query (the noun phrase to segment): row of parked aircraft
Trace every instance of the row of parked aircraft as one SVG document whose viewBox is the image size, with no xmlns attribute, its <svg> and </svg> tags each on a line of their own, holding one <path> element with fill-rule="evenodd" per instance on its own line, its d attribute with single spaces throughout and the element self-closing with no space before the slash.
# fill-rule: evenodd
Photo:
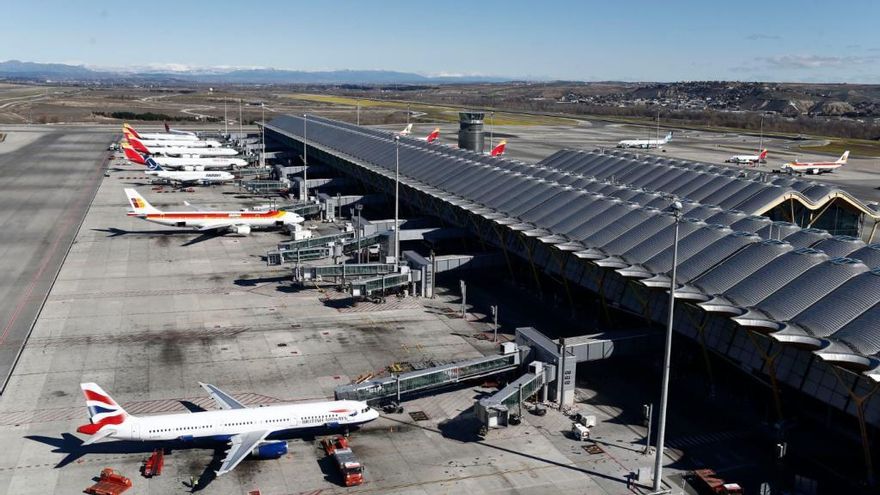
<svg viewBox="0 0 880 495">
<path fill-rule="evenodd" d="M 507 141 L 505 140 L 501 140 L 498 145 L 494 146 L 490 151 L 481 153 L 485 155 L 498 157 L 503 155 L 506 149 Z M 440 135 L 440 128 L 436 127 L 431 133 L 424 137 L 416 139 L 430 143 L 436 142 Z M 409 124 L 402 130 L 394 133 L 399 136 L 410 136 L 412 132 L 413 124 Z"/>
<path fill-rule="evenodd" d="M 796 160 L 786 163 L 780 167 L 784 170 L 788 170 L 799 173 L 810 173 L 816 175 L 831 172 L 845 165 L 848 159 L 849 152 L 847 149 L 840 158 L 834 161 L 802 162 Z M 626 148 L 657 149 L 661 148 L 672 140 L 673 132 L 669 132 L 663 139 L 636 139 L 622 140 L 618 142 L 617 148 Z M 758 153 L 750 155 L 733 155 L 724 162 L 745 165 L 754 165 L 760 163 L 765 163 L 768 153 L 767 149 L 762 149 Z"/>
<path fill-rule="evenodd" d="M 230 472 L 249 455 L 263 459 L 279 458 L 288 452 L 286 439 L 308 430 L 347 429 L 376 419 L 380 414 L 364 402 L 346 400 L 252 407 L 248 407 L 213 385 L 200 383 L 216 403 L 218 410 L 144 416 L 132 416 L 96 383 L 82 383 L 81 387 L 88 411 L 89 423 L 77 428 L 77 432 L 89 436 L 82 445 L 89 445 L 102 440 L 139 441 L 214 441 L 226 444 L 225 456 L 216 472 L 218 476 Z M 203 150 L 222 149 L 216 141 L 201 140 L 194 134 L 167 128 L 165 134 L 141 134 L 125 124 L 124 132 L 129 143 L 122 146 L 129 161 L 148 166 L 147 174 L 168 180 L 184 183 L 210 183 L 232 180 L 233 174 L 209 169 L 221 168 L 221 163 L 209 162 L 201 154 Z M 228 232 L 245 235 L 258 228 L 280 228 L 300 223 L 305 219 L 296 213 L 278 210 L 260 211 L 219 211 L 199 209 L 188 211 L 162 211 L 154 207 L 135 190 L 130 188 L 125 191 L 132 209 L 127 215 L 164 225 L 205 231 Z M 180 170 L 164 170 L 165 163 Z M 143 148 L 143 155 L 137 149 L 139 143 Z"/>
</svg>

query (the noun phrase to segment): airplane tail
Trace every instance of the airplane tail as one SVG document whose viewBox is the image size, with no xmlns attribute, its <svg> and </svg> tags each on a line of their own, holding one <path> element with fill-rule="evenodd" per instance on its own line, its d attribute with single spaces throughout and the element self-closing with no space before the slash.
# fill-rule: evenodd
<svg viewBox="0 0 880 495">
<path fill-rule="evenodd" d="M 134 163 L 141 164 L 146 164 L 144 157 L 134 149 L 128 144 L 123 144 L 122 148 L 125 155 L 128 160 Z"/>
<path fill-rule="evenodd" d="M 140 137 L 136 130 L 127 123 L 123 123 L 123 132 L 127 131 L 133 135 L 138 138 Z"/>
<path fill-rule="evenodd" d="M 128 139 L 132 147 L 139 152 L 149 154 L 151 154 L 150 150 L 136 137 L 133 136 Z"/>
<path fill-rule="evenodd" d="M 835 162 L 842 165 L 847 163 L 848 157 L 850 152 L 851 151 L 847 150 L 842 154 L 842 156 Z"/>
<path fill-rule="evenodd" d="M 669 142 L 671 141 L 673 136 L 673 132 L 671 130 L 666 136 L 664 139 L 664 142 Z"/>
<path fill-rule="evenodd" d="M 765 160 L 767 156 L 768 152 L 766 149 L 763 149 L 759 155 L 759 157 L 758 155 L 759 160 Z"/>
<path fill-rule="evenodd" d="M 134 214 L 137 215 L 151 214 L 160 213 L 160 211 L 154 207 L 134 189 L 126 188 L 125 191 Z"/>
<path fill-rule="evenodd" d="M 496 147 L 491 150 L 490 155 L 493 156 L 501 156 L 505 152 L 506 144 L 507 144 L 506 140 L 502 140 Z"/>
<path fill-rule="evenodd" d="M 90 423 L 77 428 L 77 432 L 92 435 L 82 445 L 88 445 L 113 434 L 114 428 L 104 428 L 110 425 L 120 425 L 132 417 L 98 385 L 94 383 L 84 383 L 80 385 L 88 408 Z"/>
<path fill-rule="evenodd" d="M 408 135 L 410 134 L 412 130 L 413 124 L 409 123 L 400 133 L 402 135 Z"/>
<path fill-rule="evenodd" d="M 168 122 L 163 122 L 166 133 L 171 133 L 171 131 L 170 126 L 166 123 Z"/>
<path fill-rule="evenodd" d="M 426 142 L 430 143 L 434 141 L 439 138 L 440 132 L 440 128 L 438 127 L 433 130 L 426 138 Z"/>
<path fill-rule="evenodd" d="M 157 163 L 153 157 L 147 157 L 145 161 L 145 165 L 147 166 L 150 171 L 154 171 L 156 172 L 164 170 L 159 163 Z"/>
</svg>

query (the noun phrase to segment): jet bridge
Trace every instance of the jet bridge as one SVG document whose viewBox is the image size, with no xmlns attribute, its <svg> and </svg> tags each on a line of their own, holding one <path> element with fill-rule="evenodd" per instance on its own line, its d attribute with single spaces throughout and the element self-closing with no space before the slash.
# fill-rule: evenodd
<svg viewBox="0 0 880 495">
<path fill-rule="evenodd" d="M 387 377 L 377 378 L 367 381 L 338 386 L 335 390 L 335 400 L 351 400 L 366 401 L 371 404 L 377 404 L 395 401 L 399 402 L 403 396 L 450 386 L 461 382 L 515 370 L 520 366 L 520 355 L 524 350 L 509 342 L 508 345 L 503 346 L 501 354 L 481 357 L 464 361 L 403 373 Z"/>
<path fill-rule="evenodd" d="M 518 416 L 522 417 L 522 404 L 529 398 L 541 391 L 541 398 L 545 400 L 547 395 L 547 385 L 556 379 L 556 367 L 539 361 L 535 361 L 529 364 L 529 371 L 491 396 L 478 401 L 475 407 L 475 414 L 487 428 L 507 426 L 509 422 L 511 411 L 515 412 Z"/>
<path fill-rule="evenodd" d="M 366 263 L 364 264 L 342 264 L 315 266 L 307 266 L 297 265 L 293 270 L 293 275 L 294 281 L 302 283 L 307 282 L 320 282 L 329 279 L 333 279 L 337 283 L 345 283 L 348 279 L 389 274 L 396 271 L 397 266 L 394 264 L 382 263 Z"/>
</svg>

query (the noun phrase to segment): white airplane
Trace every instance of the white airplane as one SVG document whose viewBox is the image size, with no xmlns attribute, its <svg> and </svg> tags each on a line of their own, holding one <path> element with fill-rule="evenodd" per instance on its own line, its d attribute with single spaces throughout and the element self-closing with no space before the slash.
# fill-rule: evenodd
<svg viewBox="0 0 880 495">
<path fill-rule="evenodd" d="M 623 140 L 618 143 L 616 147 L 619 148 L 639 148 L 646 149 L 659 148 L 666 144 L 672 140 L 673 132 L 669 132 L 663 139 L 645 139 Z"/>
<path fill-rule="evenodd" d="M 128 131 L 124 131 L 124 138 L 129 141 L 136 140 L 140 141 L 143 145 L 158 148 L 176 146 L 184 146 L 190 148 L 218 148 L 222 146 L 221 142 L 214 140 L 182 141 L 155 140 L 139 139 Z"/>
<path fill-rule="evenodd" d="M 132 209 L 127 215 L 163 225 L 176 227 L 193 228 L 199 231 L 222 231 L 239 235 L 248 235 L 253 229 L 262 229 L 281 228 L 304 222 L 304 218 L 296 213 L 280 210 L 252 211 L 215 211 L 211 210 L 193 211 L 161 211 L 154 207 L 148 202 L 134 189 L 126 188 L 125 191 Z"/>
<path fill-rule="evenodd" d="M 139 138 L 133 136 L 127 140 L 133 148 L 140 152 L 148 154 L 159 154 L 167 156 L 233 156 L 238 155 L 238 151 L 230 148 L 197 148 L 189 147 L 189 142 L 175 143 L 169 146 L 158 147 L 145 145 Z"/>
<path fill-rule="evenodd" d="M 77 428 L 77 432 L 91 436 L 81 445 L 89 445 L 105 438 L 134 441 L 190 440 L 198 438 L 219 439 L 228 443 L 229 447 L 220 467 L 216 472 L 217 476 L 230 472 L 246 457 L 251 454 L 260 459 L 279 458 L 287 453 L 287 441 L 277 439 L 288 436 L 296 430 L 310 429 L 341 428 L 365 423 L 377 419 L 380 414 L 364 402 L 347 400 L 271 406 L 249 408 L 213 385 L 200 383 L 221 409 L 190 413 L 154 415 L 137 417 L 129 414 L 96 383 L 82 383 L 81 387 L 88 407 L 90 423 Z"/>
<path fill-rule="evenodd" d="M 164 125 L 166 133 L 170 134 L 188 136 L 197 136 L 196 132 L 181 130 L 170 128 L 166 121 Z"/>
<path fill-rule="evenodd" d="M 759 154 L 755 155 L 735 155 L 725 160 L 725 163 L 744 164 L 751 165 L 749 164 L 764 163 L 768 153 L 766 149 L 763 149 Z"/>
<path fill-rule="evenodd" d="M 402 130 L 396 133 L 401 136 L 406 136 L 410 135 L 412 130 L 413 124 L 410 123 Z"/>
<path fill-rule="evenodd" d="M 421 138 L 415 138 L 417 139 L 424 142 L 431 143 L 435 141 L 439 138 L 440 134 L 440 127 L 436 128 L 430 133 L 426 136 Z"/>
<path fill-rule="evenodd" d="M 185 158 L 161 156 L 156 155 L 152 157 L 157 163 L 166 168 L 196 171 L 215 169 L 228 169 L 245 167 L 248 163 L 246 160 L 240 158 L 226 157 L 189 157 Z M 146 165 L 145 157 L 139 153 L 127 144 L 123 144 L 122 149 L 127 159 L 132 162 L 137 164 Z"/>
<path fill-rule="evenodd" d="M 123 123 L 123 130 L 124 134 L 127 131 L 140 139 L 163 140 L 186 142 L 187 141 L 197 141 L 198 137 L 192 133 L 188 134 L 164 133 L 146 133 L 142 134 L 136 131 L 133 127 L 126 123 Z"/>
<path fill-rule="evenodd" d="M 171 171 L 163 169 L 152 157 L 147 157 L 146 162 L 148 169 L 146 174 L 183 187 L 194 185 L 207 185 L 220 184 L 232 181 L 235 177 L 231 173 L 223 171 Z"/>
<path fill-rule="evenodd" d="M 815 175 L 831 172 L 844 166 L 847 162 L 850 151 L 846 150 L 838 160 L 831 162 L 798 162 L 797 160 L 782 165 L 782 169 L 786 169 L 802 173 L 811 173 Z"/>
</svg>

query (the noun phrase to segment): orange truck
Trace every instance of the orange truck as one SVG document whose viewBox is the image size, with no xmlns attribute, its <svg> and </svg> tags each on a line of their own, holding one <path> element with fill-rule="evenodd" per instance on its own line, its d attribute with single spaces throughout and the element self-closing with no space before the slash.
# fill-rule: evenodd
<svg viewBox="0 0 880 495">
<path fill-rule="evenodd" d="M 729 483 L 721 478 L 711 469 L 698 469 L 693 472 L 693 480 L 700 492 L 709 495 L 742 495 L 743 491 L 740 485 L 736 483 Z"/>
<path fill-rule="evenodd" d="M 323 439 L 322 444 L 327 455 L 332 457 L 342 477 L 345 486 L 349 487 L 359 485 L 363 483 L 363 465 L 358 461 L 348 443 L 347 439 L 341 435 L 334 438 Z"/>
</svg>

